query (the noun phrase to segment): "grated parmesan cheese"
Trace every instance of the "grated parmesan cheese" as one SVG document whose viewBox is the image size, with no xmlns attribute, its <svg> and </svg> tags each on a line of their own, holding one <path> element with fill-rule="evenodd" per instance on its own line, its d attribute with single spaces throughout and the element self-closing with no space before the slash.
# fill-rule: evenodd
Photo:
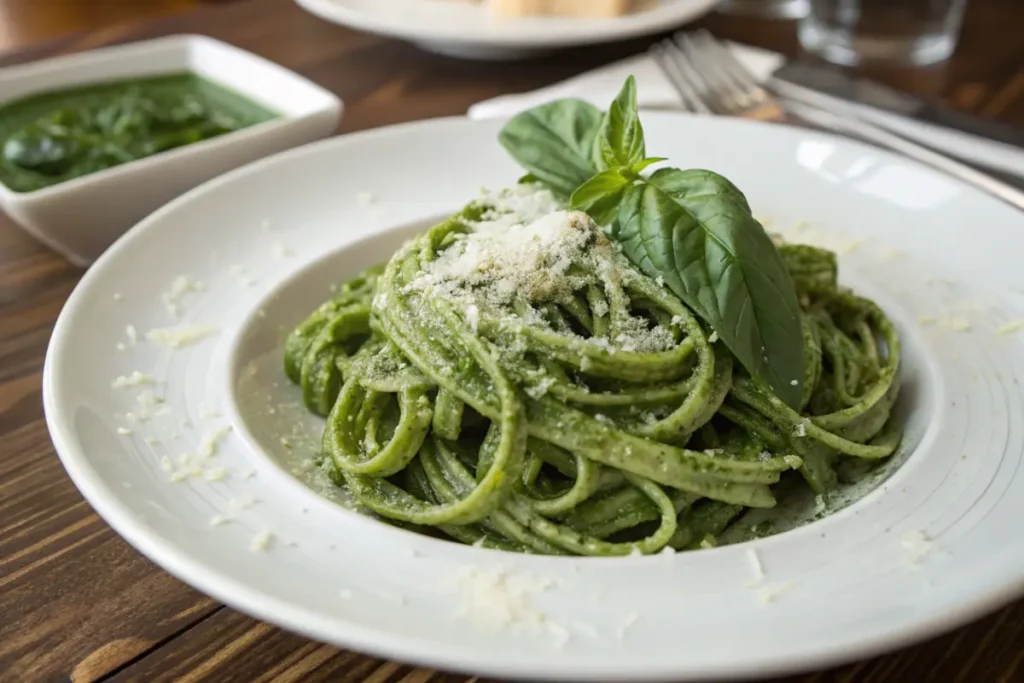
<svg viewBox="0 0 1024 683">
<path fill-rule="evenodd" d="M 272 247 L 272 250 L 275 257 L 280 258 L 287 258 L 292 256 L 293 254 L 292 250 L 280 242 L 275 242 Z"/>
<path fill-rule="evenodd" d="M 116 432 L 120 435 L 131 435 L 133 432 L 133 430 L 129 428 L 122 427 L 118 427 Z"/>
<path fill-rule="evenodd" d="M 934 541 L 927 533 L 922 530 L 916 530 L 907 533 L 902 537 L 901 542 L 902 547 L 908 551 L 908 556 L 907 561 L 909 565 L 914 566 L 920 564 L 923 559 L 934 551 L 938 549 L 938 545 Z"/>
<path fill-rule="evenodd" d="M 153 343 L 171 348 L 179 348 L 192 345 L 217 331 L 217 327 L 199 324 L 164 328 L 156 328 L 149 330 L 146 334 L 146 338 Z"/>
<path fill-rule="evenodd" d="M 767 588 L 764 589 L 759 592 L 759 596 L 762 603 L 766 604 L 774 602 L 782 595 L 795 587 L 798 583 L 791 581 L 775 587 Z"/>
<path fill-rule="evenodd" d="M 1012 321 L 998 327 L 996 330 L 997 335 L 1002 336 L 1008 336 L 1017 332 L 1024 330 L 1024 319 L 1020 320 Z"/>
<path fill-rule="evenodd" d="M 203 291 L 206 285 L 200 281 L 194 280 L 188 275 L 179 275 L 172 282 L 169 289 L 163 293 L 162 298 L 165 308 L 172 317 L 177 317 L 181 308 L 181 302 L 188 293 Z"/>
<path fill-rule="evenodd" d="M 112 383 L 112 388 L 119 388 L 134 387 L 154 384 L 154 379 L 149 375 L 135 370 L 130 376 L 118 376 Z"/>
<path fill-rule="evenodd" d="M 261 552 L 267 550 L 271 545 L 273 538 L 273 534 L 266 530 L 264 530 L 257 533 L 252 540 L 249 547 L 250 552 Z"/>
<path fill-rule="evenodd" d="M 233 428 L 229 425 L 207 431 L 203 436 L 200 443 L 198 451 L 199 456 L 205 458 L 212 457 L 215 453 L 219 443 Z"/>
<path fill-rule="evenodd" d="M 125 331 L 131 345 L 134 346 L 137 342 L 137 333 L 136 329 L 134 325 L 128 324 Z"/>
<path fill-rule="evenodd" d="M 216 482 L 224 480 L 228 474 L 227 468 L 223 467 L 217 467 L 206 471 L 205 476 L 206 481 L 211 482 Z"/>
<path fill-rule="evenodd" d="M 533 597 L 556 586 L 555 581 L 526 574 L 512 573 L 500 567 L 486 569 L 475 566 L 464 566 L 457 572 L 457 588 L 460 599 L 460 614 L 485 627 L 502 629 L 507 627 L 545 624 L 550 630 L 553 624 L 533 603 Z M 568 632 L 562 627 L 555 625 L 559 630 L 559 638 L 562 630 L 567 640 Z"/>
</svg>

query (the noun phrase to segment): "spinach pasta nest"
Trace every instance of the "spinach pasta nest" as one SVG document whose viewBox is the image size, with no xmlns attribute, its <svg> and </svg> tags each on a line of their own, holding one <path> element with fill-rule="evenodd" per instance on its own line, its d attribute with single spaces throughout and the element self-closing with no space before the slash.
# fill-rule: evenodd
<svg viewBox="0 0 1024 683">
<path fill-rule="evenodd" d="M 877 461 L 894 454 L 901 432 L 889 417 L 899 390 L 900 345 L 892 324 L 876 304 L 838 286 L 836 255 L 811 246 L 777 245 L 799 310 L 802 350 L 801 375 L 783 379 L 799 390 L 796 401 L 785 401 L 762 379 L 746 369 L 700 309 L 686 304 L 647 263 L 633 263 L 613 233 L 542 185 L 528 179 L 512 189 L 487 193 L 458 214 L 407 242 L 386 265 L 372 268 L 345 284 L 289 335 L 284 367 L 310 410 L 325 416 L 321 467 L 363 506 L 393 524 L 477 546 L 529 553 L 610 556 L 701 548 L 736 539 L 727 532 L 752 510 L 771 508 L 797 485 L 821 494 L 837 486 L 842 460 Z"/>
</svg>

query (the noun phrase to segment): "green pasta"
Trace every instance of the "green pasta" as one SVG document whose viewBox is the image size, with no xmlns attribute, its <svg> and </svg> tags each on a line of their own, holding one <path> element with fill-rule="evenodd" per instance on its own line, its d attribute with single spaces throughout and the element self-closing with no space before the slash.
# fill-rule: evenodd
<svg viewBox="0 0 1024 683">
<path fill-rule="evenodd" d="M 527 185 L 488 195 L 405 244 L 385 266 L 371 268 L 346 284 L 292 333 L 286 344 L 285 369 L 311 411 L 324 416 L 323 468 L 363 506 L 385 520 L 466 544 L 527 553 L 609 556 L 711 547 L 748 509 L 775 507 L 779 480 L 803 479 L 818 494 L 837 485 L 836 464 L 840 458 L 883 459 L 895 452 L 901 432 L 889 417 L 899 390 L 900 345 L 894 327 L 877 305 L 838 286 L 835 255 L 811 246 L 778 247 L 799 295 L 805 360 L 802 403 L 796 411 L 743 369 L 715 332 L 662 283 L 640 272 L 585 213 L 558 211 L 557 200 L 543 188 Z"/>
</svg>

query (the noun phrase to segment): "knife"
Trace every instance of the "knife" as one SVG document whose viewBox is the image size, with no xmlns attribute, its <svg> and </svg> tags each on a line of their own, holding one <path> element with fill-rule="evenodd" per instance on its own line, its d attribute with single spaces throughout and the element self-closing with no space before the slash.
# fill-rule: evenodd
<svg viewBox="0 0 1024 683">
<path fill-rule="evenodd" d="M 1024 129 L 973 116 L 870 81 L 852 78 L 832 69 L 804 63 L 789 63 L 776 70 L 766 85 L 779 96 L 828 109 L 851 112 L 885 128 L 988 169 L 1024 176 Z"/>
</svg>

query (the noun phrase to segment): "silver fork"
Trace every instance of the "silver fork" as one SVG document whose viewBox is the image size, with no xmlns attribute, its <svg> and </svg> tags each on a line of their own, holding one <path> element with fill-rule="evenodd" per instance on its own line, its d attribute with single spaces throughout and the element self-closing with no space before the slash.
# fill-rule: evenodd
<svg viewBox="0 0 1024 683">
<path fill-rule="evenodd" d="M 820 128 L 846 134 L 894 151 L 956 178 L 994 196 L 1019 209 L 1024 211 L 1024 192 L 962 163 L 857 118 L 837 114 L 806 103 L 791 99 L 781 100 L 770 94 L 735 57 L 729 49 L 704 29 L 690 33 L 677 33 L 652 47 L 652 55 L 682 99 L 684 108 L 695 113 L 724 115 L 783 122 L 791 115 Z"/>
</svg>

